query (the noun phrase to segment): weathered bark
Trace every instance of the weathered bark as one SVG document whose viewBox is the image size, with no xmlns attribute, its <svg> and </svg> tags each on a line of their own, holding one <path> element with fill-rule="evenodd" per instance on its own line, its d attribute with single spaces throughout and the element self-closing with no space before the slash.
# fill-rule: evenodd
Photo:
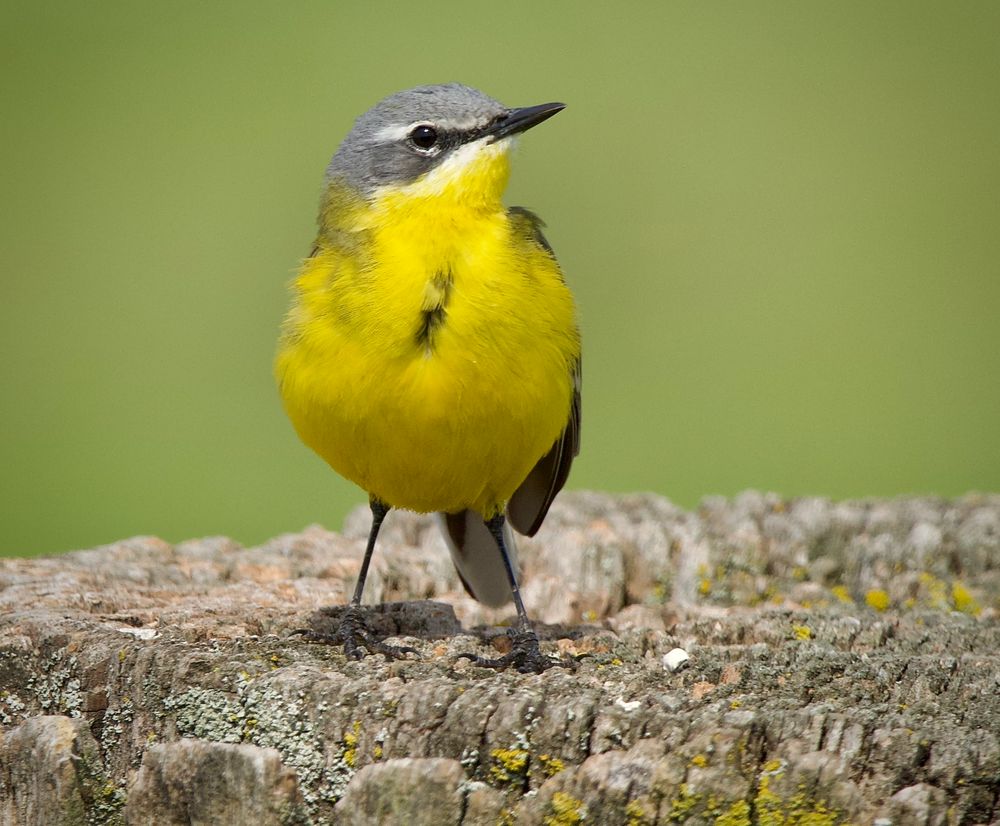
<svg viewBox="0 0 1000 826">
<path fill-rule="evenodd" d="M 346 661 L 341 651 L 294 634 L 297 629 L 329 630 L 352 587 L 368 522 L 363 510 L 351 516 L 343 537 L 315 527 L 247 550 L 224 538 L 178 544 L 145 537 L 57 557 L 0 562 L 0 824 L 425 824 L 568 823 L 813 824 L 986 824 L 1000 820 L 1000 496 L 835 503 L 747 493 L 731 501 L 709 499 L 693 514 L 654 496 L 564 495 L 537 539 L 521 541 L 526 601 L 548 652 L 579 659 L 576 669 L 554 668 L 541 675 L 494 673 L 455 658 L 465 650 L 495 655 L 507 640 L 493 624 L 514 612 L 491 612 L 464 596 L 433 525 L 414 514 L 390 514 L 365 594 L 373 628 L 419 650 L 419 659 Z M 671 673 L 662 659 L 675 646 L 689 652 L 689 668 Z"/>
</svg>

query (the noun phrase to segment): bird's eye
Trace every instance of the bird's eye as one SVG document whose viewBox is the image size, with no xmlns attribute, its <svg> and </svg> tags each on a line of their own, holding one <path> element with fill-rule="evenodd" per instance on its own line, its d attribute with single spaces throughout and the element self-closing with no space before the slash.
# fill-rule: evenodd
<svg viewBox="0 0 1000 826">
<path fill-rule="evenodd" d="M 422 150 L 430 150 L 438 143 L 438 132 L 433 126 L 426 124 L 420 124 L 413 128 L 409 134 L 409 138 L 415 147 Z"/>
</svg>

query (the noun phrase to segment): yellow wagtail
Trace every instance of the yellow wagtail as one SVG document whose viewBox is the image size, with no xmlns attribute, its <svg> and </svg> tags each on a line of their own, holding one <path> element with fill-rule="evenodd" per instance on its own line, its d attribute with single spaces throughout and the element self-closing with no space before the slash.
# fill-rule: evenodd
<svg viewBox="0 0 1000 826">
<path fill-rule="evenodd" d="M 501 200 L 509 175 L 509 153 L 517 135 L 562 110 L 561 102 L 511 109 L 467 85 L 450 84 L 419 87 L 389 96 L 359 118 L 328 166 L 320 209 L 318 237 L 297 278 L 276 361 L 276 374 L 285 408 L 301 439 L 341 474 L 368 492 L 373 521 L 355 592 L 336 635 L 350 658 L 362 658 L 365 649 L 396 657 L 406 650 L 373 640 L 365 629 L 359 604 L 379 528 L 390 507 L 438 513 L 460 578 L 472 597 L 495 607 L 513 599 L 519 620 L 510 652 L 496 660 L 464 655 L 486 667 L 541 671 L 554 663 L 542 653 L 519 594 L 514 541 L 507 523 L 528 536 L 537 532 L 580 447 L 580 343 L 573 300 L 536 215 L 523 208 L 505 208 Z"/>
</svg>

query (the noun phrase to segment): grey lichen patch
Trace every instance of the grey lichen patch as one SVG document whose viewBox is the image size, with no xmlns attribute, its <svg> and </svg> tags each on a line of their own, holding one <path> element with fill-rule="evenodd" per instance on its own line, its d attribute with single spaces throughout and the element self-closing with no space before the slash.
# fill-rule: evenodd
<svg viewBox="0 0 1000 826">
<path fill-rule="evenodd" d="M 9 690 L 0 690 L 0 726 L 9 727 L 15 725 L 27 717 L 27 704 L 21 699 L 19 695 Z"/>
<path fill-rule="evenodd" d="M 124 826 L 125 822 L 123 811 L 127 797 L 124 780 L 116 782 L 110 778 L 100 755 L 94 752 L 80 754 L 76 763 L 77 774 L 82 788 L 86 791 L 85 798 L 87 803 L 86 814 L 86 822 L 88 826 Z"/>
<path fill-rule="evenodd" d="M 525 600 L 547 651 L 574 659 L 574 667 L 529 675 L 479 670 L 454 659 L 477 643 L 424 597 L 432 593 L 454 608 L 467 630 L 504 620 L 464 597 L 434 525 L 411 514 L 395 514 L 371 577 L 377 598 L 407 600 L 367 613 L 376 635 L 414 638 L 420 659 L 349 661 L 338 647 L 312 644 L 292 634 L 354 582 L 368 517 L 353 541 L 317 528 L 239 553 L 216 542 L 188 543 L 182 549 L 142 540 L 47 560 L 0 560 L 0 813 L 19 795 L 49 806 L 53 788 L 42 785 L 66 732 L 98 744 L 85 753 L 86 795 L 67 783 L 78 823 L 114 822 L 127 782 L 129 815 L 148 811 L 136 776 L 146 767 L 146 791 L 165 804 L 164 815 L 135 825 L 186 822 L 191 789 L 202 789 L 206 811 L 252 797 L 269 816 L 242 818 L 255 826 L 292 823 L 377 822 L 353 803 L 416 799 L 418 813 L 444 822 L 425 794 L 431 776 L 458 823 L 667 823 L 743 826 L 903 822 L 1000 823 L 1000 496 L 949 501 L 798 502 L 751 494 L 688 514 L 655 497 L 572 494 L 555 503 L 543 534 L 524 542 Z M 232 767 L 228 796 L 190 782 L 196 766 L 210 779 Z M 117 626 L 129 617 L 158 631 L 147 639 L 123 635 Z M 689 652 L 686 670 L 665 669 L 662 657 L 676 647 Z M 107 615 L 73 602 L 83 592 L 96 594 Z M 58 763 L 76 772 L 76 757 Z"/>
<path fill-rule="evenodd" d="M 45 713 L 59 713 L 76 718 L 80 717 L 84 702 L 79 674 L 77 656 L 58 651 L 50 655 L 29 678 L 25 688 L 27 693 Z"/>
<path fill-rule="evenodd" d="M 117 704 L 105 710 L 102 717 L 99 742 L 103 753 L 108 754 L 116 748 L 123 740 L 127 740 L 131 733 L 131 727 L 134 720 L 134 704 L 129 696 L 123 696 Z"/>
<path fill-rule="evenodd" d="M 241 703 L 235 698 L 215 689 L 191 688 L 179 695 L 171 695 L 164 700 L 163 707 L 166 712 L 176 714 L 175 724 L 180 735 L 200 738 L 216 742 L 231 743 L 244 742 L 244 720 L 246 712 Z"/>
<path fill-rule="evenodd" d="M 323 715 L 323 704 L 311 707 L 303 690 L 291 697 L 271 685 L 261 685 L 261 680 L 242 672 L 233 679 L 231 693 L 216 689 L 194 688 L 166 697 L 163 703 L 164 710 L 174 716 L 178 734 L 223 743 L 246 743 L 275 749 L 280 753 L 283 764 L 294 770 L 299 780 L 303 798 L 310 815 L 316 817 L 322 808 L 339 800 L 356 769 L 357 732 L 349 732 L 335 750 L 328 752 L 324 747 L 324 737 L 313 721 L 314 714 Z"/>
</svg>

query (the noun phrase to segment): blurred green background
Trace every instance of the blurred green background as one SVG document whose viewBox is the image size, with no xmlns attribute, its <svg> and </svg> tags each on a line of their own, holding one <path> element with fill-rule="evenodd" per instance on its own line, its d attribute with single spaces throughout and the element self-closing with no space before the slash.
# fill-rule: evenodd
<svg viewBox="0 0 1000 826">
<path fill-rule="evenodd" d="M 290 278 L 310 245 L 323 168 L 355 116 L 386 94 L 420 83 L 462 80 L 514 106 L 564 99 L 570 108 L 522 141 L 508 200 L 538 210 L 579 300 L 585 338 L 584 447 L 569 487 L 657 491 L 684 505 L 750 487 L 838 497 L 1000 489 L 1000 4 L 989 2 L 663 3 L 509 2 L 477 5 L 311 2 L 5 3 L 0 22 L 1 219 L 0 554 L 52 552 L 149 532 L 171 540 L 226 533 L 250 544 L 318 520 L 333 527 L 364 496 L 299 444 L 279 405 L 269 366 Z"/>
</svg>

